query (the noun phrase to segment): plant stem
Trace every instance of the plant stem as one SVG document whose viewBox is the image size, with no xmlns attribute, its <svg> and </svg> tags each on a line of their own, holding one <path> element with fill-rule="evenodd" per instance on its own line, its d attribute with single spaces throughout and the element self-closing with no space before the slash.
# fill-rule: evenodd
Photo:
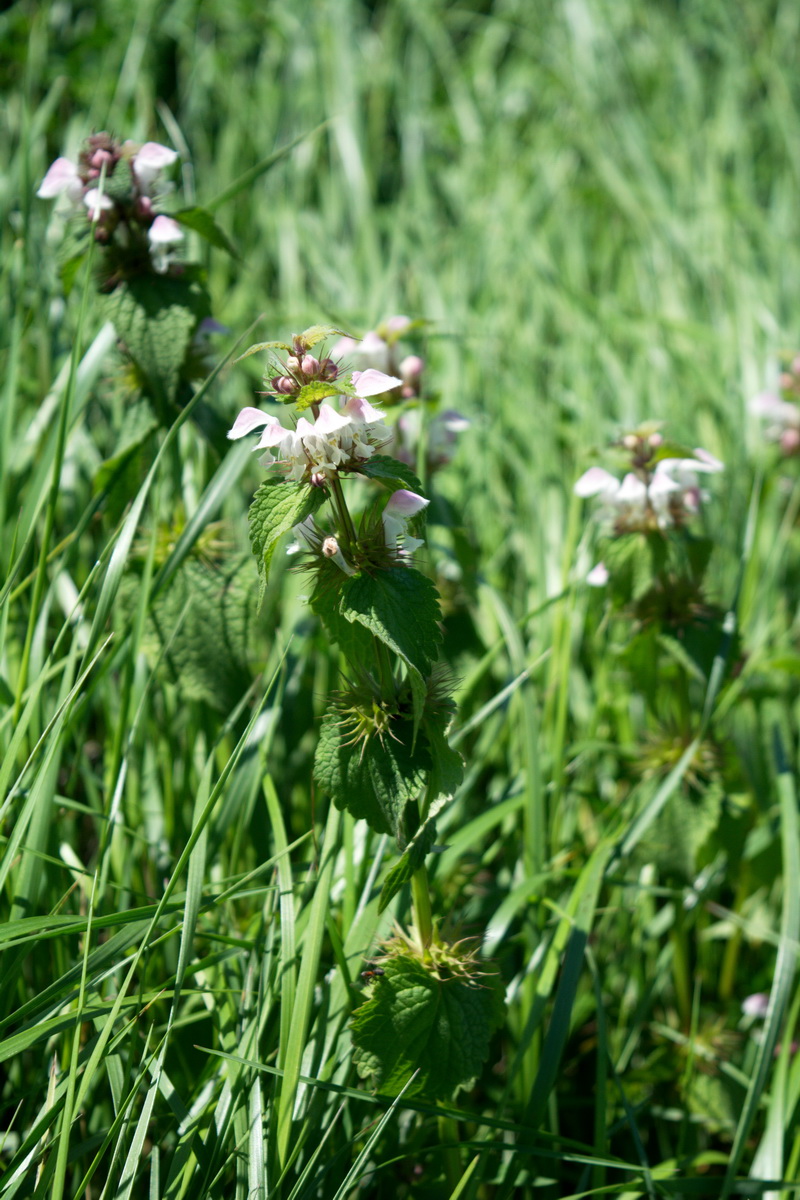
<svg viewBox="0 0 800 1200">
<path fill-rule="evenodd" d="M 345 500 L 341 482 L 338 474 L 333 474 L 330 480 L 330 486 L 335 507 L 339 521 L 339 538 L 344 544 L 345 550 L 349 550 L 357 541 L 357 534 Z"/>
<path fill-rule="evenodd" d="M 425 952 L 430 945 L 435 935 L 430 898 L 427 871 L 424 864 L 412 875 L 411 884 L 414 919 L 421 947 Z"/>
</svg>

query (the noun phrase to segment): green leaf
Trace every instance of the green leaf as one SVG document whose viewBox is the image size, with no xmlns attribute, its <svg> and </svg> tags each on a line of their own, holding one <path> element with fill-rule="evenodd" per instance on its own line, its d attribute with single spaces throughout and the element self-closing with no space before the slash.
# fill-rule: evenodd
<svg viewBox="0 0 800 1200">
<path fill-rule="evenodd" d="M 158 427 L 158 422 L 149 403 L 143 398 L 128 405 L 125 422 L 120 439 L 113 455 L 100 464 L 93 477 L 93 493 L 109 490 L 109 510 L 113 519 L 118 519 L 129 502 L 130 496 L 135 493 L 147 468 L 152 460 L 152 453 L 148 453 L 148 444 L 151 436 Z"/>
<path fill-rule="evenodd" d="M 102 187 L 103 193 L 113 200 L 125 202 L 130 200 L 133 189 L 133 172 L 129 161 L 123 158 L 118 160 L 112 174 L 107 174 L 103 180 Z"/>
<path fill-rule="evenodd" d="M 81 265 L 87 257 L 88 249 L 84 249 L 79 251 L 62 261 L 59 268 L 59 275 L 65 295 L 69 295 L 74 285 L 79 270 Z"/>
<path fill-rule="evenodd" d="M 195 273 L 188 270 L 181 276 L 142 275 L 121 284 L 105 299 L 106 313 L 142 378 L 142 382 L 157 403 L 170 402 L 174 397 L 181 368 L 194 333 L 199 322 L 210 315 L 210 302 L 206 289 Z"/>
<path fill-rule="evenodd" d="M 238 363 L 254 354 L 267 350 L 279 349 L 288 353 L 292 353 L 292 345 L 279 341 L 268 341 L 252 345 L 243 353 L 233 360 L 234 364 Z"/>
<path fill-rule="evenodd" d="M 340 612 L 348 621 L 360 623 L 397 654 L 422 677 L 427 676 L 437 655 L 441 637 L 438 625 L 440 614 L 437 591 L 434 584 L 417 570 L 398 566 L 379 571 L 372 575 L 363 572 L 345 580 L 340 593 Z"/>
<path fill-rule="evenodd" d="M 343 390 L 336 383 L 322 380 L 315 380 L 303 386 L 295 396 L 277 397 L 288 403 L 295 402 L 297 412 L 305 411 L 313 404 L 319 403 L 332 396 L 344 394 Z"/>
<path fill-rule="evenodd" d="M 442 705 L 440 710 L 434 713 L 425 712 L 422 728 L 431 754 L 433 766 L 429 783 L 429 793 L 433 798 L 443 797 L 445 801 L 453 796 L 463 779 L 464 767 L 461 755 L 448 743 L 447 730 L 452 719 L 453 709 L 452 701 Z"/>
<path fill-rule="evenodd" d="M 213 216 L 208 210 L 196 206 L 172 213 L 171 216 L 182 225 L 193 230 L 213 246 L 226 252 L 232 257 L 238 260 L 240 256 L 228 236 L 217 224 Z"/>
<path fill-rule="evenodd" d="M 182 699 L 200 699 L 222 712 L 231 711 L 253 679 L 248 664 L 253 655 L 253 644 L 257 640 L 256 613 L 257 603 L 248 559 L 240 560 L 222 569 L 193 558 L 176 572 L 168 587 L 155 599 L 142 647 L 155 660 L 167 649 L 165 664 L 178 686 Z"/>
<path fill-rule="evenodd" d="M 363 819 L 378 833 L 390 833 L 399 841 L 403 839 L 406 805 L 418 797 L 424 788 L 431 759 L 421 740 L 414 743 L 413 722 L 400 714 L 390 718 L 388 728 L 382 735 L 355 737 L 353 726 L 341 705 L 324 715 L 315 757 L 314 779 L 330 796 L 338 808 L 347 810 L 355 819 Z"/>
<path fill-rule="evenodd" d="M 327 500 L 327 492 L 310 484 L 280 480 L 266 480 L 259 487 L 250 506 L 249 521 L 251 547 L 256 558 L 262 583 L 261 596 L 267 582 L 271 560 L 277 541 L 282 535 L 314 513 Z"/>
<path fill-rule="evenodd" d="M 722 813 L 724 790 L 720 780 L 713 778 L 695 786 L 684 779 L 683 784 L 669 798 L 639 846 L 639 854 L 643 861 L 655 863 L 660 871 L 670 877 L 677 876 L 686 880 L 694 880 L 699 867 L 698 856 L 718 826 Z"/>
<path fill-rule="evenodd" d="M 314 325 L 306 330 L 294 340 L 300 342 L 301 340 L 307 351 L 310 350 L 319 343 L 327 338 L 334 336 L 348 336 L 345 331 L 333 326 L 325 325 Z"/>
<path fill-rule="evenodd" d="M 393 898 L 423 864 L 426 856 L 434 846 L 436 837 L 436 818 L 447 802 L 448 797 L 442 796 L 432 805 L 427 817 L 406 846 L 401 858 L 387 874 L 379 897 L 378 908 L 379 913 L 383 912 Z"/>
<path fill-rule="evenodd" d="M 423 486 L 413 471 L 404 464 L 388 456 L 377 455 L 363 462 L 358 469 L 358 473 L 377 480 L 391 490 L 406 489 L 424 497 Z"/>
<path fill-rule="evenodd" d="M 406 1094 L 445 1100 L 474 1081 L 489 1053 L 490 1037 L 503 1020 L 503 989 L 498 974 L 486 969 L 469 979 L 444 964 L 427 967 L 415 958 L 397 955 L 383 964 L 384 974 L 376 979 L 371 998 L 353 1014 L 352 1033 L 355 1048 L 354 1061 L 361 1077 L 371 1078 L 374 1087 L 387 1097 L 397 1095 L 415 1072 L 419 1071 Z"/>
</svg>

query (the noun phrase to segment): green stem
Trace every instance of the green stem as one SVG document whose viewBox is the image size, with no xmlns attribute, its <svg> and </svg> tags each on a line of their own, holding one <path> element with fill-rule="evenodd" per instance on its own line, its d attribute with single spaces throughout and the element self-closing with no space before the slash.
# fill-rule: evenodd
<svg viewBox="0 0 800 1200">
<path fill-rule="evenodd" d="M 461 1180 L 462 1174 L 462 1167 L 459 1149 L 459 1136 L 457 1123 L 452 1118 L 439 1114 L 437 1121 L 447 1186 L 450 1193 L 454 1193 Z"/>
<path fill-rule="evenodd" d="M 674 902 L 675 920 L 670 937 L 673 949 L 673 980 L 678 1008 L 683 1028 L 688 1031 L 690 1027 L 692 1004 L 688 945 L 684 911 L 680 899 L 676 897 Z"/>
<path fill-rule="evenodd" d="M 345 500 L 341 482 L 338 474 L 333 474 L 330 480 L 330 486 L 339 524 L 338 532 L 340 541 L 344 543 L 345 552 L 349 550 L 357 543 L 357 534 Z"/>
<path fill-rule="evenodd" d="M 435 931 L 430 900 L 427 871 L 424 863 L 413 875 L 411 880 L 412 902 L 414 913 L 414 921 L 422 949 L 426 951 L 434 938 Z"/>
</svg>

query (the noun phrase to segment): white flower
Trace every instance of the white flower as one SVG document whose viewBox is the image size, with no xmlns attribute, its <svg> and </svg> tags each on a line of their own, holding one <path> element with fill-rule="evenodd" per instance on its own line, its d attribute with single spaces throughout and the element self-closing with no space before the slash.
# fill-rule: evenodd
<svg viewBox="0 0 800 1200">
<path fill-rule="evenodd" d="M 782 400 L 780 396 L 772 392 L 767 391 L 759 394 L 750 401 L 749 408 L 756 415 L 771 422 L 765 429 L 765 438 L 779 443 L 784 454 L 795 455 L 800 447 L 800 407 L 794 403 Z"/>
<path fill-rule="evenodd" d="M 705 496 L 699 485 L 700 475 L 721 472 L 725 466 L 705 450 L 697 449 L 693 458 L 665 458 L 657 462 L 648 479 L 631 471 L 621 481 L 601 467 L 592 467 L 581 476 L 574 486 L 574 493 L 583 498 L 597 496 L 600 502 L 600 518 L 610 525 L 616 534 L 667 528 L 682 524 L 698 511 Z"/>
<path fill-rule="evenodd" d="M 140 148 L 131 161 L 131 167 L 136 181 L 142 194 L 146 196 L 152 196 L 157 189 L 161 175 L 165 168 L 173 164 L 178 158 L 177 152 L 169 148 L 154 142 L 147 142 Z"/>
<path fill-rule="evenodd" d="M 183 230 L 179 223 L 172 218 L 159 214 L 148 229 L 148 238 L 150 245 L 151 258 L 155 271 L 163 275 L 168 270 L 172 249 L 184 239 Z"/>
<path fill-rule="evenodd" d="M 388 440 L 391 431 L 382 422 L 382 412 L 370 404 L 366 397 L 386 391 L 393 383 L 393 378 L 372 370 L 354 377 L 355 396 L 349 398 L 339 411 L 324 402 L 319 406 L 319 414 L 313 424 L 301 415 L 294 430 L 285 428 L 277 418 L 251 406 L 241 411 L 228 435 L 235 440 L 258 428 L 265 429 L 255 449 L 277 451 L 277 459 L 289 465 L 288 478 L 297 481 L 314 475 L 328 476 L 339 470 L 352 470 L 373 455 L 377 446 Z"/>
<path fill-rule="evenodd" d="M 89 210 L 89 216 L 91 221 L 95 222 L 99 220 L 103 212 L 113 209 L 114 204 L 110 197 L 97 188 L 92 188 L 87 190 L 83 198 L 83 202 Z"/>
<path fill-rule="evenodd" d="M 78 169 L 75 163 L 64 157 L 59 157 L 50 166 L 37 192 L 37 197 L 51 199 L 64 194 L 76 205 L 80 203 L 83 192 L 83 183 L 78 173 Z"/>
<path fill-rule="evenodd" d="M 589 572 L 586 577 L 586 583 L 593 587 L 603 587 L 609 582 L 609 571 L 602 561 L 596 564 Z"/>
<path fill-rule="evenodd" d="M 420 548 L 424 544 L 423 540 L 411 537 L 406 533 L 408 521 L 429 504 L 428 500 L 406 489 L 401 489 L 394 492 L 387 503 L 381 516 L 384 528 L 385 544 L 391 548 L 397 548 L 401 538 L 403 551 L 409 554 Z"/>
<path fill-rule="evenodd" d="M 765 993 L 756 993 L 748 996 L 744 999 L 741 1006 L 744 1014 L 753 1017 L 759 1017 L 763 1018 L 766 1014 L 769 1002 L 769 996 Z"/>
</svg>

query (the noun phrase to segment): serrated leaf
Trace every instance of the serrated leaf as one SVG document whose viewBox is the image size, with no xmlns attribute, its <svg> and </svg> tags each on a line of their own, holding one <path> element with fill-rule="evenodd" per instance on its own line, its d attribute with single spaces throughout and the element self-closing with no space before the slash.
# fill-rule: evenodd
<svg viewBox="0 0 800 1200">
<path fill-rule="evenodd" d="M 337 643 L 345 657 L 353 664 L 362 665 L 374 659 L 374 643 L 372 635 L 364 626 L 347 620 L 340 610 L 340 592 L 347 578 L 333 560 L 323 558 L 318 561 L 315 588 L 309 600 L 311 609 L 320 617 L 332 642 Z"/>
<path fill-rule="evenodd" d="M 123 158 L 118 160 L 112 174 L 107 174 L 102 181 L 102 192 L 112 200 L 125 201 L 130 199 L 133 188 L 133 175 L 131 166 L 129 161 Z M 99 187 L 100 178 L 97 182 Z"/>
<path fill-rule="evenodd" d="M 437 799 L 441 796 L 443 804 L 452 797 L 463 779 L 464 767 L 461 755 L 451 747 L 447 739 L 447 730 L 451 717 L 450 711 L 446 710 L 432 718 L 426 717 L 423 724 L 424 734 L 430 750 L 433 765 L 429 784 L 430 794 Z"/>
<path fill-rule="evenodd" d="M 695 879 L 698 868 L 698 855 L 719 824 L 722 813 L 724 790 L 719 780 L 713 779 L 698 786 L 692 786 L 686 781 L 670 797 L 640 844 L 639 853 L 644 860 L 655 863 L 661 871 L 670 876 L 676 875 L 687 880 Z"/>
<path fill-rule="evenodd" d="M 422 677 L 427 676 L 437 655 L 441 637 L 438 625 L 440 614 L 437 591 L 434 584 L 417 570 L 403 567 L 390 567 L 371 575 L 364 572 L 345 580 L 340 593 L 340 612 L 348 621 L 360 623 L 397 654 Z"/>
<path fill-rule="evenodd" d="M 336 336 L 348 336 L 344 331 L 336 327 L 327 325 L 314 325 L 306 330 L 298 336 L 297 341 L 302 341 L 306 349 L 309 350 L 322 341 L 329 337 Z"/>
<path fill-rule="evenodd" d="M 648 466 L 659 462 L 666 459 L 676 458 L 681 459 L 695 459 L 696 455 L 693 449 L 681 443 L 673 441 L 664 441 L 652 453 L 649 460 Z"/>
<path fill-rule="evenodd" d="M 182 225 L 196 232 L 211 245 L 226 252 L 236 260 L 240 257 L 233 244 L 227 235 L 217 224 L 212 214 L 205 209 L 196 206 L 172 213 L 171 216 Z"/>
<path fill-rule="evenodd" d="M 387 874 L 379 897 L 378 912 L 382 913 L 393 898 L 423 864 L 426 856 L 434 846 L 436 835 L 436 818 L 447 802 L 448 797 L 442 796 L 432 805 L 425 820 L 408 843 L 399 861 Z"/>
<path fill-rule="evenodd" d="M 667 540 L 659 533 L 648 534 L 638 532 L 623 535 L 609 540 L 603 549 L 603 560 L 608 570 L 613 594 L 619 603 L 626 604 L 640 599 L 650 590 L 667 563 L 668 549 Z"/>
<path fill-rule="evenodd" d="M 392 491 L 400 489 L 406 489 L 424 497 L 423 487 L 419 479 L 411 469 L 401 462 L 388 456 L 376 455 L 369 459 L 359 466 L 358 472 L 383 484 Z"/>
<path fill-rule="evenodd" d="M 222 569 L 199 560 L 190 560 L 175 573 L 167 589 L 156 598 L 147 625 L 143 648 L 155 660 L 167 649 L 164 667 L 178 687 L 182 698 L 200 700 L 225 713 L 236 704 L 251 682 L 251 672 L 248 665 L 253 656 L 253 648 L 258 639 L 256 623 L 256 598 L 249 561 L 245 558 Z"/>
<path fill-rule="evenodd" d="M 251 547 L 256 558 L 262 583 L 261 590 L 262 595 L 268 578 L 271 559 L 277 542 L 281 536 L 313 514 L 327 500 L 327 491 L 304 483 L 281 480 L 266 480 L 258 487 L 248 513 Z"/>
<path fill-rule="evenodd" d="M 335 383 L 322 380 L 315 380 L 302 387 L 294 397 L 285 397 L 286 401 L 295 403 L 297 412 L 305 411 L 313 404 L 319 403 L 332 396 L 345 394 L 342 389 Z"/>
<path fill-rule="evenodd" d="M 406 805 L 417 798 L 425 786 L 430 757 L 420 741 L 414 746 L 412 721 L 399 716 L 391 719 L 388 730 L 381 738 L 376 735 L 354 741 L 352 729 L 343 719 L 342 712 L 338 708 L 324 715 L 315 757 L 314 779 L 330 796 L 338 808 L 349 811 L 355 819 L 363 819 L 378 833 L 391 833 L 398 841 L 403 835 Z"/>
<path fill-rule="evenodd" d="M 120 284 L 106 299 L 106 312 L 149 392 L 157 402 L 171 401 L 175 393 L 181 368 L 193 335 L 200 321 L 210 316 L 210 303 L 207 291 L 196 275 L 188 270 L 181 277 L 142 275 Z"/>
<path fill-rule="evenodd" d="M 279 349 L 288 353 L 292 353 L 292 348 L 289 344 L 279 341 L 269 341 L 251 345 L 246 351 L 233 360 L 234 364 L 238 363 L 251 356 L 262 351 L 267 350 Z"/>
<path fill-rule="evenodd" d="M 352 1029 L 355 1063 L 361 1077 L 371 1078 L 374 1087 L 386 1096 L 398 1095 L 415 1071 L 419 1072 L 405 1095 L 424 1095 L 431 1099 L 450 1099 L 458 1089 L 471 1085 L 488 1056 L 491 1036 L 503 1019 L 502 985 L 496 973 L 484 971 L 479 978 L 465 979 L 449 972 L 442 978 L 433 966 L 427 968 L 417 959 L 399 955 L 389 959 L 383 966 L 384 974 L 376 980 L 372 997 L 353 1014 Z"/>
</svg>

